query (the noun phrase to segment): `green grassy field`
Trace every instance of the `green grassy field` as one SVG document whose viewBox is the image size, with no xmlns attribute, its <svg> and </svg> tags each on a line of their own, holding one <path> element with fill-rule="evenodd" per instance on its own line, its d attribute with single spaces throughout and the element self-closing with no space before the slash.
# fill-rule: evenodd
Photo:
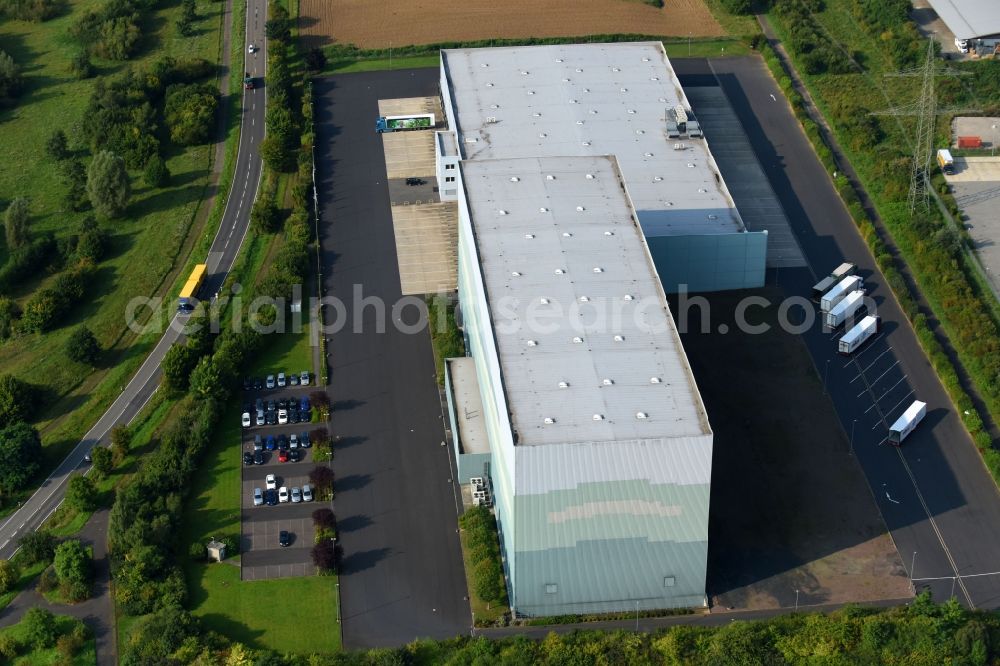
<svg viewBox="0 0 1000 666">
<path fill-rule="evenodd" d="M 209 146 L 195 146 L 166 155 L 173 182 L 164 190 L 148 190 L 133 173 L 133 201 L 126 219 L 111 224 L 113 234 L 109 257 L 101 263 L 87 298 L 59 328 L 46 334 L 19 337 L 0 345 L 0 369 L 45 386 L 58 401 L 43 414 L 38 424 L 52 462 L 60 458 L 118 391 L 145 354 L 154 335 L 142 346 L 125 326 L 124 308 L 133 296 L 156 294 L 184 261 L 192 245 L 191 231 L 206 217 L 198 212 L 209 180 Z M 51 231 L 60 236 L 70 233 L 82 214 L 62 210 L 63 185 L 53 163 L 44 153 L 44 142 L 53 129 L 65 130 L 72 148 L 79 149 L 77 127 L 96 79 L 77 81 L 68 72 L 68 61 L 79 48 L 67 35 L 68 28 L 84 10 L 100 5 L 99 0 L 74 0 L 67 15 L 42 23 L 7 21 L 0 28 L 0 43 L 26 71 L 26 90 L 14 108 L 0 112 L 6 147 L 0 158 L 0 203 L 22 194 L 32 198 L 32 230 Z M 129 63 L 95 62 L 100 75 L 107 75 L 168 55 L 219 60 L 222 3 L 199 1 L 195 35 L 185 39 L 176 34 L 174 24 L 181 8 L 178 2 L 157 10 L 145 22 L 142 55 Z M 112 348 L 97 370 L 66 360 L 60 351 L 74 325 L 86 322 L 105 348 Z M 25 300 L 32 290 L 51 277 L 24 286 L 15 296 Z"/>
<path fill-rule="evenodd" d="M 82 648 L 71 660 L 67 661 L 61 656 L 56 648 L 40 649 L 22 652 L 18 658 L 12 663 L 18 666 L 47 666 L 51 665 L 68 666 L 94 666 L 96 662 L 96 655 L 95 640 L 91 637 L 86 640 Z M 56 615 L 56 625 L 60 635 L 70 632 L 78 621 L 71 617 Z M 11 636 L 18 640 L 23 642 L 24 632 L 22 625 L 17 624 L 0 631 L 0 636 Z"/>
</svg>

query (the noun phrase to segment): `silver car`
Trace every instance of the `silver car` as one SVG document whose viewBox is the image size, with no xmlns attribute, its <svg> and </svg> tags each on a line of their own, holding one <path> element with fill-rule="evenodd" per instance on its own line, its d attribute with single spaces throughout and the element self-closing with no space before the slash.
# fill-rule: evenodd
<svg viewBox="0 0 1000 666">
<path fill-rule="evenodd" d="M 268 375 L 266 379 L 265 385 L 267 389 L 274 389 L 276 385 L 275 379 L 275 375 Z"/>
<path fill-rule="evenodd" d="M 309 502 L 313 501 L 313 493 L 310 484 L 305 484 L 302 488 L 302 500 L 305 502 Z"/>
<path fill-rule="evenodd" d="M 310 381 L 310 375 L 309 371 L 303 371 L 300 375 L 300 385 L 304 386 L 309 385 Z"/>
<path fill-rule="evenodd" d="M 286 376 L 284 372 L 280 372 L 277 376 L 277 383 L 278 387 L 285 387 L 287 383 L 286 380 Z"/>
<path fill-rule="evenodd" d="M 263 493 L 261 488 L 258 487 L 253 489 L 253 506 L 261 506 L 263 503 Z"/>
<path fill-rule="evenodd" d="M 291 503 L 298 503 L 302 501 L 302 495 L 300 489 L 297 487 L 291 487 Z"/>
</svg>

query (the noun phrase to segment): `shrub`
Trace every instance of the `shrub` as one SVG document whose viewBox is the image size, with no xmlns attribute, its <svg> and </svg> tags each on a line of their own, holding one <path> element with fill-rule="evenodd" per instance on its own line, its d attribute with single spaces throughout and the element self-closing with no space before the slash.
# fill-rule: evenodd
<svg viewBox="0 0 1000 666">
<path fill-rule="evenodd" d="M 160 188 L 167 186 L 170 179 L 170 173 L 168 168 L 164 159 L 157 154 L 150 158 L 145 167 L 143 173 L 144 181 L 149 187 Z"/>
<path fill-rule="evenodd" d="M 0 467 L 0 490 L 9 494 L 26 489 L 34 476 L 40 470 L 40 462 L 43 458 L 40 439 L 36 430 L 22 421 L 18 421 L 0 430 L 0 456 L 5 461 Z"/>
<path fill-rule="evenodd" d="M 0 560 L 0 594 L 4 594 L 14 589 L 19 580 L 20 572 L 16 563 L 8 560 Z"/>
<path fill-rule="evenodd" d="M 36 607 L 28 609 L 21 622 L 24 637 L 28 643 L 38 649 L 44 649 L 54 646 L 58 633 L 54 615 L 50 611 Z"/>
<path fill-rule="evenodd" d="M 69 155 L 68 142 L 65 133 L 60 129 L 56 129 L 49 137 L 46 142 L 46 153 L 55 160 L 60 161 L 66 159 Z"/>
<path fill-rule="evenodd" d="M 53 286 L 38 290 L 26 304 L 21 319 L 21 328 L 27 332 L 43 332 L 51 329 L 68 313 L 71 308 L 83 299 L 85 287 L 94 269 L 89 263 L 83 262 L 75 267 L 60 274 L 56 279 Z"/>
<path fill-rule="evenodd" d="M 23 80 L 20 68 L 15 62 L 11 56 L 4 51 L 0 49 L 0 104 L 12 104 L 15 98 L 19 96 L 23 88 Z"/>
<path fill-rule="evenodd" d="M 57 651 L 65 662 L 63 663 L 69 663 L 82 647 L 84 642 L 80 638 L 73 634 L 68 634 L 59 637 L 56 642 Z"/>
<path fill-rule="evenodd" d="M 8 634 L 0 635 L 0 657 L 12 663 L 18 655 L 22 648 L 21 644 L 15 637 Z"/>
<path fill-rule="evenodd" d="M 0 296 L 0 339 L 5 339 L 11 336 L 15 328 L 15 324 L 20 316 L 21 312 L 20 308 L 15 300 L 6 296 Z"/>
<path fill-rule="evenodd" d="M 104 477 L 111 473 L 114 466 L 112 451 L 106 447 L 102 446 L 95 446 L 92 450 L 91 454 L 92 458 L 92 466 L 95 472 Z"/>
<path fill-rule="evenodd" d="M 124 159 L 108 150 L 103 150 L 96 155 L 87 170 L 87 179 L 86 188 L 91 203 L 96 211 L 108 218 L 114 218 L 122 215 L 127 206 L 131 191 L 131 186 Z"/>
<path fill-rule="evenodd" d="M 211 139 L 217 105 L 217 91 L 214 86 L 207 84 L 174 84 L 167 88 L 164 116 L 166 124 L 169 129 L 171 140 L 181 145 L 193 145 L 206 143 Z"/>
<path fill-rule="evenodd" d="M 37 586 L 38 591 L 44 593 L 50 592 L 58 588 L 59 584 L 58 577 L 55 571 L 52 567 L 46 567 L 40 576 Z"/>
<path fill-rule="evenodd" d="M 128 425 L 124 424 L 118 424 L 112 429 L 111 436 L 111 451 L 114 457 L 114 465 L 120 465 L 128 455 L 131 447 L 133 434 Z"/>
<path fill-rule="evenodd" d="M 68 483 L 65 499 L 67 506 L 79 512 L 88 512 L 92 511 L 96 508 L 99 496 L 97 488 L 93 481 L 90 477 L 77 474 L 71 477 Z"/>
<path fill-rule="evenodd" d="M 262 196 L 253 206 L 251 214 L 251 222 L 255 230 L 259 233 L 275 233 L 280 229 L 281 223 L 280 212 L 272 197 Z"/>
<path fill-rule="evenodd" d="M 20 554 L 24 559 L 26 564 L 33 564 L 52 560 L 54 556 L 56 541 L 55 537 L 49 532 L 45 530 L 36 530 L 38 531 L 28 533 L 21 537 L 18 543 L 20 547 Z"/>
<path fill-rule="evenodd" d="M 4 214 L 4 222 L 6 242 L 9 250 L 14 250 L 25 246 L 29 240 L 28 226 L 30 217 L 29 200 L 24 197 L 17 197 L 10 204 Z"/>
<path fill-rule="evenodd" d="M 207 557 L 207 550 L 205 545 L 200 542 L 193 542 L 189 548 L 188 554 L 191 560 L 199 562 L 205 561 Z"/>
<path fill-rule="evenodd" d="M 70 73 L 78 80 L 83 80 L 92 77 L 95 71 L 89 55 L 86 50 L 81 50 L 71 59 L 69 69 Z"/>
</svg>

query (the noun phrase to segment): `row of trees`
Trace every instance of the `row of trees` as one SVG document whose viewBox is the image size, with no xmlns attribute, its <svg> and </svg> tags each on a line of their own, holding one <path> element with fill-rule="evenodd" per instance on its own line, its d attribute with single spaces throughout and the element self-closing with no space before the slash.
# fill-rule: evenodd
<svg viewBox="0 0 1000 666">
<path fill-rule="evenodd" d="M 680 625 L 654 632 L 580 630 L 562 634 L 552 633 L 538 641 L 522 636 L 499 639 L 462 636 L 441 641 L 417 640 L 403 647 L 303 656 L 252 649 L 206 630 L 197 618 L 178 607 L 167 607 L 139 620 L 121 648 L 121 663 L 126 666 L 166 663 L 277 666 L 359 666 L 421 664 L 601 664 L 711 666 L 795 663 L 872 664 L 890 663 L 935 666 L 939 664 L 966 664 L 977 666 L 993 663 L 1000 655 L 1000 618 L 994 613 L 964 610 L 955 600 L 936 606 L 925 593 L 908 606 L 885 610 L 849 606 L 830 614 L 791 614 L 756 622 L 734 621 L 717 627 Z"/>
<path fill-rule="evenodd" d="M 0 105 L 9 106 L 14 104 L 16 99 L 22 91 L 24 82 L 20 67 L 9 54 L 0 49 Z"/>
<path fill-rule="evenodd" d="M 823 10 L 823 0 L 776 0 L 774 10 L 784 18 L 789 33 L 791 49 L 800 56 L 800 60 L 807 73 L 814 74 L 823 73 L 842 74 L 854 71 L 854 67 L 851 61 L 852 55 L 831 41 L 816 21 L 814 14 Z"/>
</svg>

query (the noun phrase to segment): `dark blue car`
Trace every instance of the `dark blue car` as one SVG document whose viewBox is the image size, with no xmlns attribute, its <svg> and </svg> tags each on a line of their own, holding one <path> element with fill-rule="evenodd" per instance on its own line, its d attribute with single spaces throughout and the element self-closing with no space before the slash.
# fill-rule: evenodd
<svg viewBox="0 0 1000 666">
<path fill-rule="evenodd" d="M 310 402 L 308 397 L 302 397 L 300 401 L 300 411 L 308 414 L 310 411 Z"/>
<path fill-rule="evenodd" d="M 274 435 L 269 435 L 266 440 L 265 447 L 268 451 L 272 451 L 276 449 L 276 443 Z"/>
</svg>

